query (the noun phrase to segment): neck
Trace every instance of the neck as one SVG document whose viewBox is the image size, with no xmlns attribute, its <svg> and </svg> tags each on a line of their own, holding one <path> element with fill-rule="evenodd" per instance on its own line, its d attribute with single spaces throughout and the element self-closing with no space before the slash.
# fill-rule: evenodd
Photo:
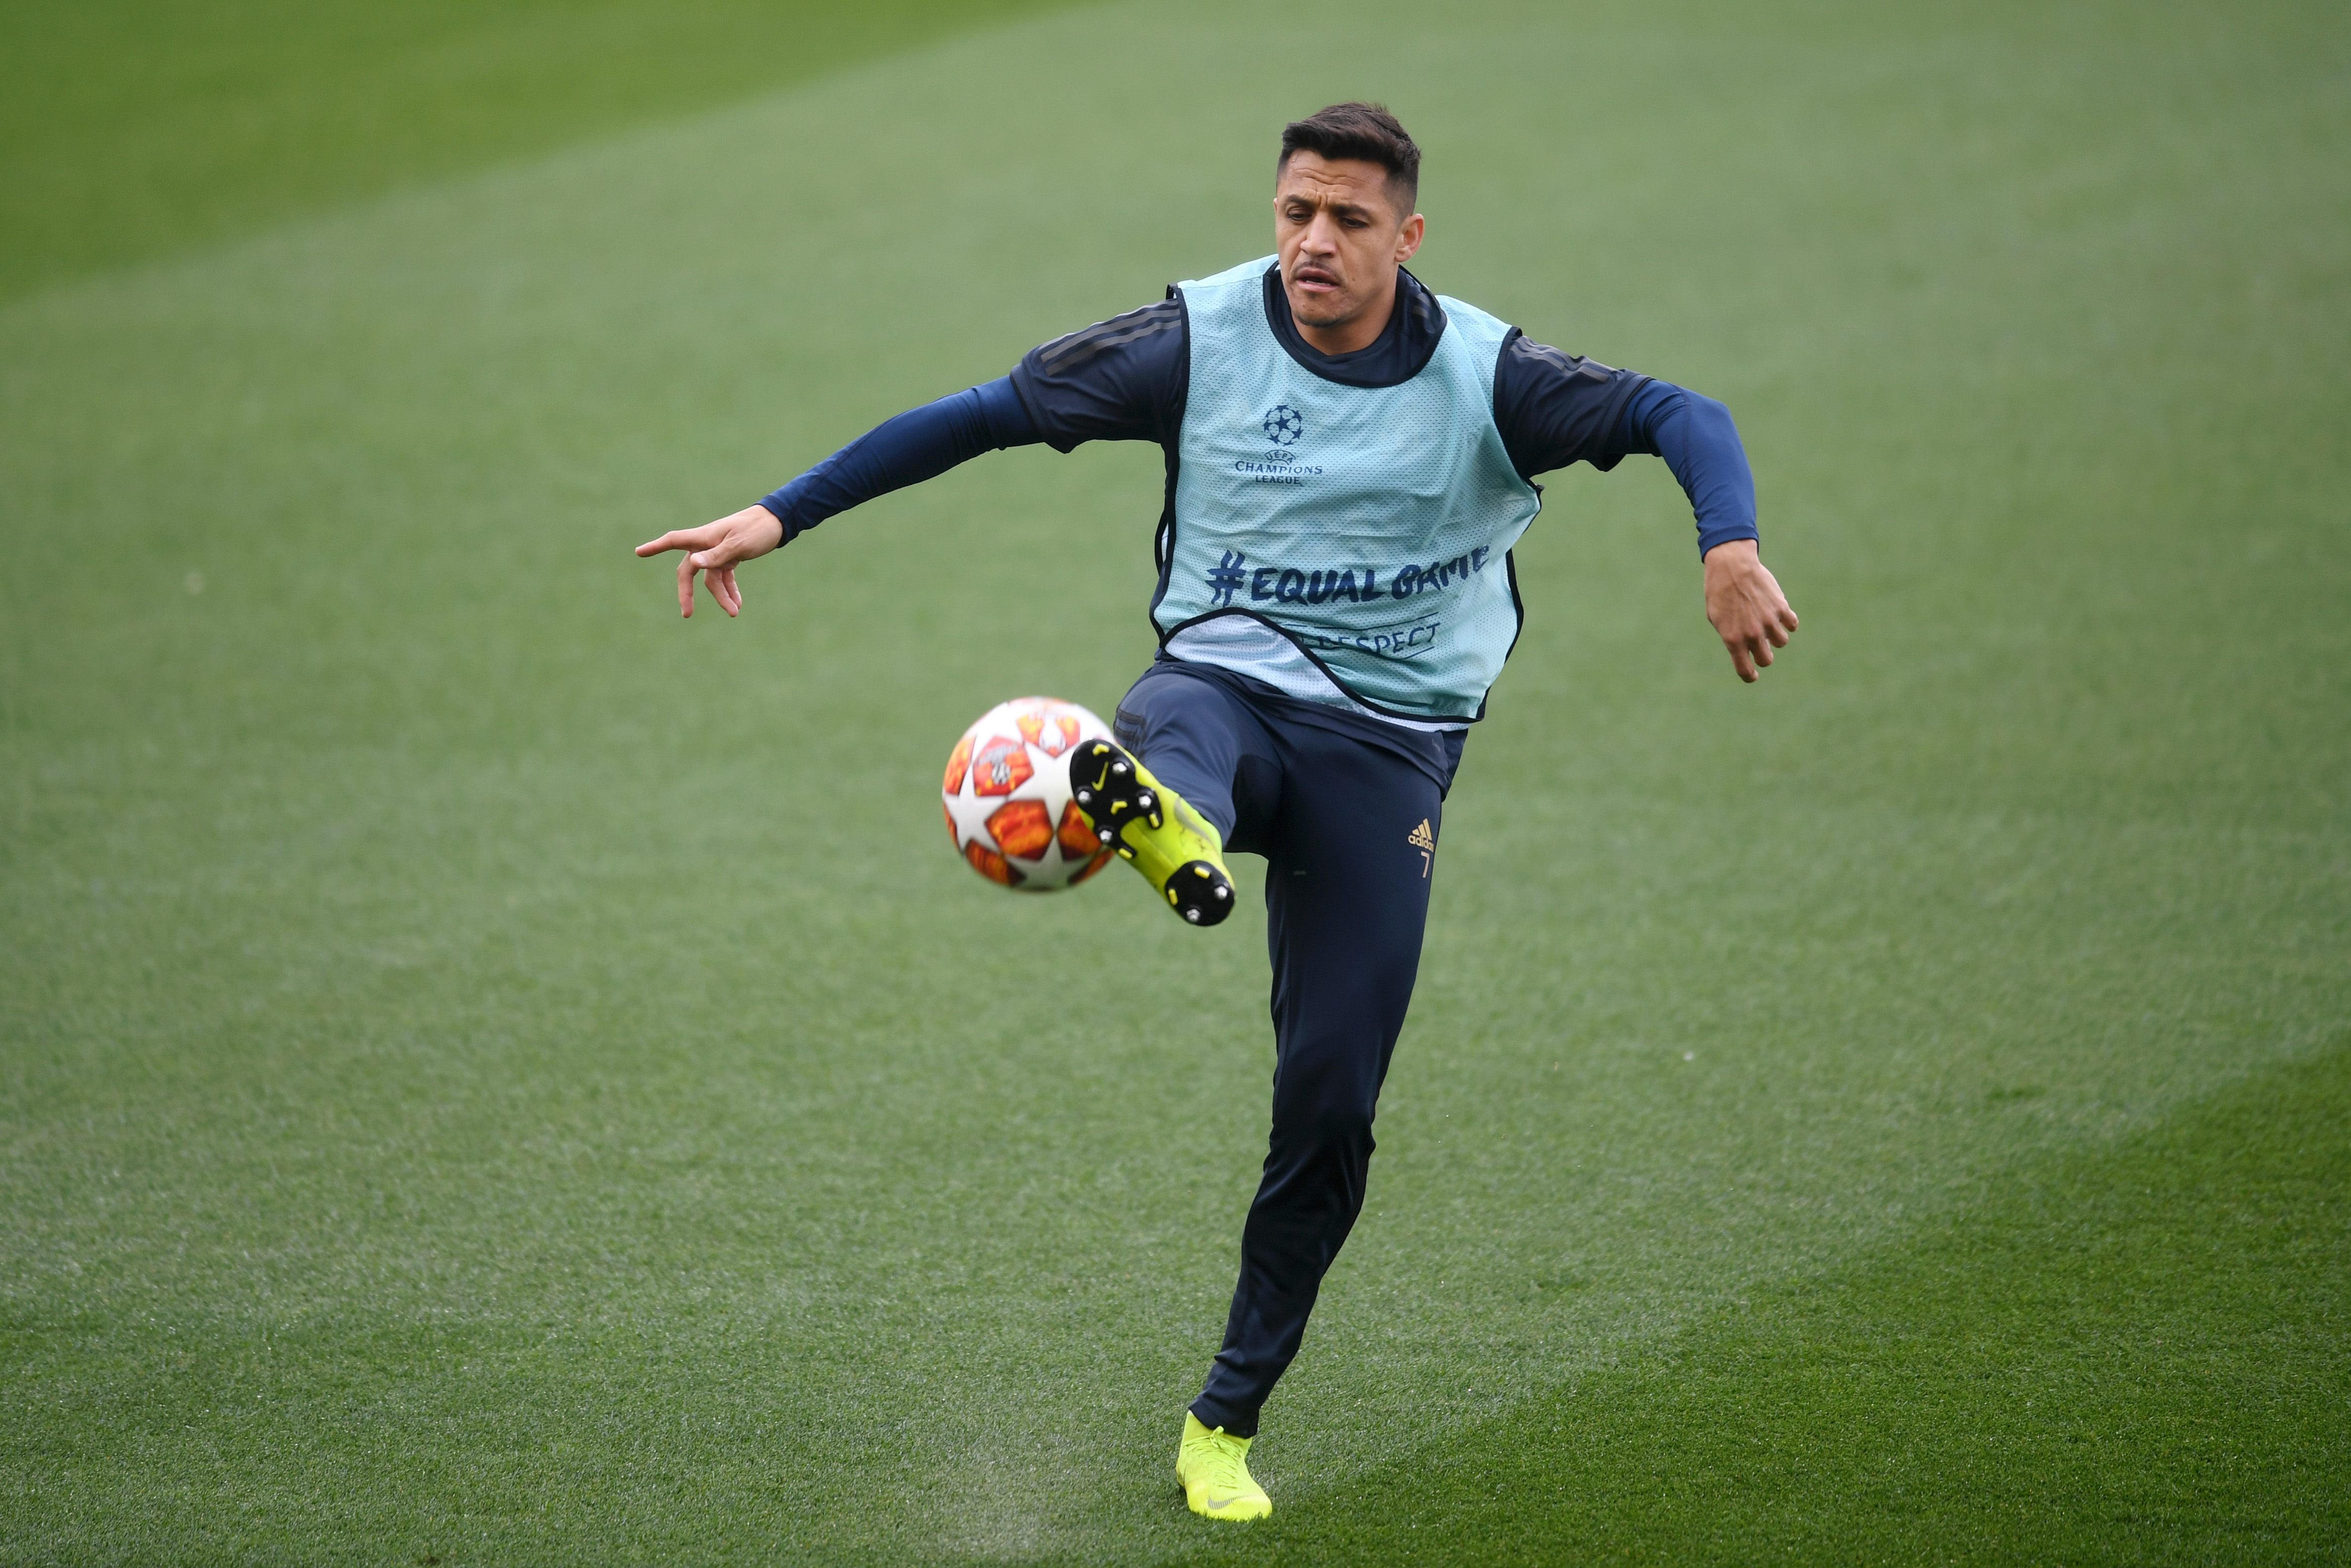
<svg viewBox="0 0 2351 1568">
<path fill-rule="evenodd" d="M 1334 356 L 1356 351 L 1375 342 L 1387 325 L 1395 308 L 1397 287 L 1396 274 L 1392 270 L 1386 278 L 1384 291 L 1360 312 L 1342 323 L 1316 326 L 1299 319 L 1294 299 L 1290 301 L 1292 320 L 1303 340 L 1320 352 Z"/>
</svg>

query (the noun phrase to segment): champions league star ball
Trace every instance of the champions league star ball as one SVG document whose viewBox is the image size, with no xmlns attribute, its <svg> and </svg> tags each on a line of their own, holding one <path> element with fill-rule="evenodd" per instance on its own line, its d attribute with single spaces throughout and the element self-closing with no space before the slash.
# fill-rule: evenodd
<svg viewBox="0 0 2351 1568">
<path fill-rule="evenodd" d="M 1030 892 L 1058 891 L 1091 877 L 1113 858 L 1076 810 L 1068 780 L 1070 753 L 1083 740 L 1110 737 L 1110 728 L 1082 706 L 1049 697 L 1033 696 L 1011 700 L 993 708 L 967 728 L 949 757 L 943 781 L 943 800 L 947 828 L 957 851 L 976 872 L 1002 886 Z"/>
</svg>

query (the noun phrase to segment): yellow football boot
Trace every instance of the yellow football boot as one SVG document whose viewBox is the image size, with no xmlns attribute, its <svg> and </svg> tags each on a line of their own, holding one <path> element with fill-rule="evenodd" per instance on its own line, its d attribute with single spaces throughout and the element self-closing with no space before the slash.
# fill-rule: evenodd
<svg viewBox="0 0 2351 1568">
<path fill-rule="evenodd" d="M 1229 915 L 1235 903 L 1232 881 L 1223 861 L 1220 833 L 1176 793 L 1158 782 L 1136 759 L 1110 741 L 1097 739 L 1081 744 L 1071 756 L 1070 775 L 1075 805 L 1101 842 L 1129 861 L 1187 922 L 1203 926 L 1217 925 Z"/>
<path fill-rule="evenodd" d="M 1265 1518 L 1271 1512 L 1270 1499 L 1250 1474 L 1245 1459 L 1253 1439 L 1230 1436 L 1221 1427 L 1207 1429 L 1187 1410 L 1176 1468 L 1192 1511 L 1211 1519 L 1246 1521 Z"/>
</svg>

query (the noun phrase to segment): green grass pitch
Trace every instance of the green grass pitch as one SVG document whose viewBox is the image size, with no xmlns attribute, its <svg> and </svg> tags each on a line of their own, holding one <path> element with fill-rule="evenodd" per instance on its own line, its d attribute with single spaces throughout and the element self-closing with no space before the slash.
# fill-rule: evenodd
<svg viewBox="0 0 2351 1568">
<path fill-rule="evenodd" d="M 598 5 L 15 9 L 0 28 L 0 1558 L 9 1563 L 2291 1562 L 2351 1552 L 2351 26 L 2328 5 L 1626 5 L 889 6 L 866 16 L 620 0 Z M 1756 460 L 1767 548 L 1805 627 L 1761 688 L 1739 687 L 1701 618 L 1687 512 L 1660 464 L 1558 476 L 1519 561 L 1529 623 L 1449 804 L 1422 985 L 1383 1105 L 1370 1202 L 1258 1449 L 1278 1514 L 1245 1531 L 1192 1521 L 1169 1474 L 1177 1419 L 1216 1343 L 1261 1142 L 1270 1061 L 1261 916 L 1184 929 L 1121 872 L 1059 900 L 1008 899 L 949 853 L 930 793 L 948 743 L 987 704 L 1039 689 L 1107 708 L 1144 660 L 1155 451 L 998 455 L 828 526 L 746 574 L 747 617 L 681 622 L 635 541 L 738 507 L 884 414 L 1002 371 L 1029 345 L 1265 249 L 1271 139 L 1283 118 L 1353 94 L 1385 98 L 1426 145 L 1425 277 L 1557 343 L 1723 397 Z"/>
</svg>

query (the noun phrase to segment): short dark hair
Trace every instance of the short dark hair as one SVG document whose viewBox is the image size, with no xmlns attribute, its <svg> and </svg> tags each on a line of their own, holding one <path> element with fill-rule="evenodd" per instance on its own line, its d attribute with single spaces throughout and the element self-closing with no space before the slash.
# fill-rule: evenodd
<svg viewBox="0 0 2351 1568">
<path fill-rule="evenodd" d="M 1277 168 L 1278 178 L 1296 152 L 1308 151 L 1328 160 L 1355 160 L 1378 163 L 1387 171 L 1387 191 L 1399 208 L 1398 217 L 1409 216 L 1416 205 L 1420 150 L 1395 116 L 1382 104 L 1351 101 L 1326 107 L 1314 115 L 1285 125 Z"/>
</svg>

